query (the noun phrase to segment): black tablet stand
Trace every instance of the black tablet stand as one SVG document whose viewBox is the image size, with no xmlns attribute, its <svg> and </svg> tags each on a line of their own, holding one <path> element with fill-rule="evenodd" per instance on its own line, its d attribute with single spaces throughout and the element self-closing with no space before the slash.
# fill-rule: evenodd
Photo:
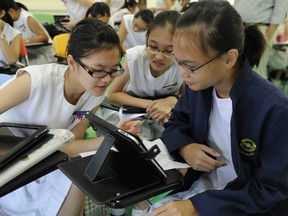
<svg viewBox="0 0 288 216">
<path fill-rule="evenodd" d="M 105 204 L 110 207 L 115 208 L 124 208 L 130 205 L 150 198 L 154 196 L 181 186 L 183 177 L 178 170 L 174 169 L 166 171 L 167 177 L 161 179 L 157 176 L 154 175 L 154 171 L 148 165 L 144 167 L 133 160 L 131 160 L 124 155 L 111 149 L 115 141 L 114 137 L 108 133 L 107 133 L 100 147 L 94 155 L 62 163 L 58 165 L 61 171 L 69 178 L 88 196 L 95 202 L 98 204 Z M 156 144 L 146 152 L 141 152 L 141 156 L 148 160 L 154 159 L 160 150 Z"/>
</svg>

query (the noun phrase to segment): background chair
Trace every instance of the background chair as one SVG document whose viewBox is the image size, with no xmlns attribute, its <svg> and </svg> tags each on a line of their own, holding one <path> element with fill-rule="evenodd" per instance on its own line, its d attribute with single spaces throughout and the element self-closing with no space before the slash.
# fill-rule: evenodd
<svg viewBox="0 0 288 216">
<path fill-rule="evenodd" d="M 20 62 L 24 64 L 24 66 L 28 66 L 29 64 L 28 54 L 27 49 L 25 44 L 24 39 L 21 40 L 20 49 Z"/>
<path fill-rule="evenodd" d="M 66 51 L 67 47 L 69 38 L 70 37 L 70 33 L 65 33 L 57 35 L 53 38 L 54 52 L 55 50 L 55 57 L 57 58 L 57 62 L 60 63 L 64 63 L 65 65 L 66 61 L 67 54 Z"/>
</svg>

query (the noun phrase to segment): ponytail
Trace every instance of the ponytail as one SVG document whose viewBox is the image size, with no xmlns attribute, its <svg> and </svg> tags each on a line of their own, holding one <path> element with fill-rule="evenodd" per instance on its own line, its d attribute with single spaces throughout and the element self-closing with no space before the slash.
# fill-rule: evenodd
<svg viewBox="0 0 288 216">
<path fill-rule="evenodd" d="M 244 46 L 243 57 L 246 57 L 248 60 L 251 67 L 256 66 L 258 66 L 260 61 L 261 57 L 265 51 L 266 45 L 266 41 L 263 34 L 262 33 L 258 28 L 257 25 L 245 25 L 245 39 Z"/>
</svg>

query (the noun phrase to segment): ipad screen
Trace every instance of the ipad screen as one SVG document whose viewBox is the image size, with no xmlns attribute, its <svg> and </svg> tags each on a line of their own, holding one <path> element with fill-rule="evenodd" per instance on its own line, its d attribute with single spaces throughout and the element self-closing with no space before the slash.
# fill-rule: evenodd
<svg viewBox="0 0 288 216">
<path fill-rule="evenodd" d="M 35 133 L 40 129 L 38 128 L 31 128 L 13 127 L 5 126 L 1 125 L 0 128 L 0 157 L 1 157 L 7 153 L 7 152 L 13 148 L 18 144 Z"/>
</svg>

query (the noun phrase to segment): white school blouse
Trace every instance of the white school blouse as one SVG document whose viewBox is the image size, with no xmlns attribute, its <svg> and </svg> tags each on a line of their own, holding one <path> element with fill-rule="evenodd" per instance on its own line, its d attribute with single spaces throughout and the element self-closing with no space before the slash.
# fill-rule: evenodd
<svg viewBox="0 0 288 216">
<path fill-rule="evenodd" d="M 50 46 L 31 47 L 27 47 L 29 62 L 30 65 L 39 64 L 44 64 L 49 63 L 56 62 L 56 59 L 54 57 L 55 53 L 54 50 L 53 45 L 48 45 Z M 53 43 L 52 39 L 47 31 L 43 25 L 29 12 L 21 8 L 21 12 L 19 17 L 18 20 L 13 22 L 14 28 L 18 29 L 22 34 L 22 36 L 25 40 L 36 36 L 36 35 L 30 28 L 28 24 L 28 19 L 29 17 L 33 17 L 47 36 L 48 37 L 48 41 L 47 42 L 52 44 Z"/>
<path fill-rule="evenodd" d="M 146 45 L 140 45 L 126 50 L 126 54 L 127 64 L 129 69 L 130 75 L 130 79 L 124 88 L 124 92 L 125 92 L 131 95 L 136 96 L 143 98 L 157 98 L 166 97 L 170 95 L 177 95 L 181 87 L 183 80 L 179 75 L 179 66 L 174 63 L 160 76 L 156 78 L 152 76 L 150 69 L 150 65 L 147 56 L 146 49 Z"/>
<path fill-rule="evenodd" d="M 146 36 L 147 30 L 142 32 L 137 32 L 133 31 L 133 24 L 134 14 L 127 14 L 123 16 L 123 19 L 127 34 L 126 33 L 126 37 L 123 43 L 127 48 L 131 48 L 138 45 L 142 45 L 146 44 Z"/>
<path fill-rule="evenodd" d="M 86 111 L 90 110 L 102 102 L 105 96 L 99 97 L 94 96 L 87 92 L 82 95 L 76 105 L 71 104 L 64 98 L 64 75 L 68 65 L 52 64 L 31 66 L 18 70 L 16 76 L 18 76 L 26 70 L 31 76 L 31 91 L 29 99 L 0 115 L 0 122 L 6 121 L 24 123 L 45 124 L 52 129 L 62 128 L 66 129 L 70 129 L 80 122 L 83 116 L 73 113 L 76 111 Z M 71 182 L 61 171 L 56 170 L 6 195 L 0 198 L 0 215 L 27 216 L 35 215 L 48 216 L 53 216 L 57 214 L 71 186 Z M 2 85 L 7 85 L 10 81 Z"/>
<path fill-rule="evenodd" d="M 9 45 L 17 35 L 21 34 L 22 33 L 18 30 L 9 25 L 8 23 L 4 22 L 4 27 L 1 34 L 5 39 L 8 43 Z M 10 65 L 3 53 L 3 52 L 0 47 L 0 67 L 7 66 L 9 66 Z"/>
</svg>

